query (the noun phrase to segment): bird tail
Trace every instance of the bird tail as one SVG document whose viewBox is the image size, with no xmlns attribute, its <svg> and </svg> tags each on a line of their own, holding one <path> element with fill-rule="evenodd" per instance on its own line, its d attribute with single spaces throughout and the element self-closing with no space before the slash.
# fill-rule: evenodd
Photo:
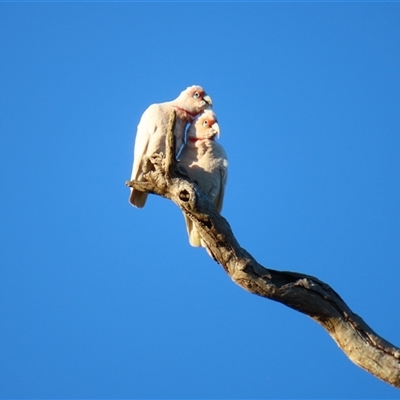
<svg viewBox="0 0 400 400">
<path fill-rule="evenodd" d="M 146 202 L 147 196 L 148 194 L 145 192 L 139 191 L 135 189 L 133 189 L 132 188 L 131 193 L 129 200 L 130 204 L 138 208 L 143 208 Z"/>
<path fill-rule="evenodd" d="M 184 215 L 187 231 L 189 238 L 189 243 L 194 247 L 199 247 L 203 246 L 204 248 L 201 237 L 199 233 L 195 227 L 191 219 Z"/>
</svg>

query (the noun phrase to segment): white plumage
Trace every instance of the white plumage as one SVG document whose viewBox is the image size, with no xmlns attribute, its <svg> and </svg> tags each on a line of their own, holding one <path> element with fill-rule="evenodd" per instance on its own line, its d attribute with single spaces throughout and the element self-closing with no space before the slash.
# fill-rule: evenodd
<svg viewBox="0 0 400 400">
<path fill-rule="evenodd" d="M 227 177 L 227 168 L 228 164 L 226 152 L 222 146 L 215 141 L 215 137 L 219 135 L 219 126 L 217 122 L 216 115 L 210 110 L 206 110 L 194 119 L 188 130 L 186 142 L 181 153 L 179 162 L 186 170 L 190 178 L 196 182 L 205 193 L 207 193 L 219 212 L 222 210 L 223 201 Z M 190 219 L 184 215 L 190 244 L 196 247 L 205 246 L 199 233 Z"/>
<path fill-rule="evenodd" d="M 203 88 L 199 86 L 191 86 L 186 89 L 173 101 L 150 105 L 143 114 L 138 125 L 134 149 L 134 157 L 131 180 L 143 181 L 143 173 L 150 170 L 151 164 L 148 159 L 155 153 L 165 152 L 165 140 L 170 116 L 172 111 L 176 110 L 176 120 L 174 132 L 176 140 L 176 149 L 178 153 L 183 141 L 185 129 L 188 123 L 192 121 L 194 117 L 204 110 L 212 105 L 212 100 L 205 92 Z M 147 193 L 131 188 L 131 192 L 129 202 L 133 205 L 140 208 L 144 206 L 147 198 Z"/>
</svg>

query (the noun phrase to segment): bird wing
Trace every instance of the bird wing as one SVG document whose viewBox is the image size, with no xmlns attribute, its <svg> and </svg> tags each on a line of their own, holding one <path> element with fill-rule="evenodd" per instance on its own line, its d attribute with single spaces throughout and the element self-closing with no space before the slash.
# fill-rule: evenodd
<svg viewBox="0 0 400 400">
<path fill-rule="evenodd" d="M 227 169 L 226 167 L 222 167 L 218 169 L 219 179 L 219 191 L 214 203 L 218 212 L 221 212 L 223 204 L 223 202 L 227 180 L 228 174 Z"/>
<path fill-rule="evenodd" d="M 143 173 L 143 169 L 147 164 L 148 157 L 152 154 L 149 153 L 152 136 L 156 132 L 159 112 L 159 104 L 153 104 L 146 109 L 141 118 L 137 128 L 134 149 L 134 158 L 131 176 L 131 180 L 136 180 L 140 181 Z M 131 188 L 131 192 L 129 202 L 133 205 L 140 208 L 144 206 L 147 198 L 147 193 Z"/>
</svg>

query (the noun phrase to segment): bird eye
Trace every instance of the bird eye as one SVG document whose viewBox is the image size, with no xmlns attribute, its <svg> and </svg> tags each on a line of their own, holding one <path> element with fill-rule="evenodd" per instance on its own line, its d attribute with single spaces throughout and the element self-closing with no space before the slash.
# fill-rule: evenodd
<svg viewBox="0 0 400 400">
<path fill-rule="evenodd" d="M 208 122 L 206 119 L 203 123 L 203 126 L 208 126 Z"/>
<path fill-rule="evenodd" d="M 199 92 L 195 92 L 193 96 L 195 99 L 199 98 L 200 96 Z"/>
</svg>

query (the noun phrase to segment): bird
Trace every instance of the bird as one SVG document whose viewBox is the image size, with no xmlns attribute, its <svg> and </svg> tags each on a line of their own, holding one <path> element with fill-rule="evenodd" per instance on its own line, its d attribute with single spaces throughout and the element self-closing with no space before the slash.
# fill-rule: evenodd
<svg viewBox="0 0 400 400">
<path fill-rule="evenodd" d="M 143 175 L 152 169 L 152 165 L 149 159 L 154 153 L 165 152 L 165 142 L 169 120 L 172 112 L 176 111 L 176 116 L 174 132 L 177 154 L 179 151 L 183 142 L 186 127 L 199 113 L 208 108 L 212 107 L 212 99 L 201 86 L 194 85 L 184 89 L 175 100 L 151 105 L 144 111 L 138 124 L 134 147 L 134 157 L 131 178 L 131 180 L 144 181 Z M 144 207 L 148 193 L 131 188 L 129 202 L 134 206 L 138 208 Z"/>
<path fill-rule="evenodd" d="M 228 164 L 227 155 L 222 145 L 215 141 L 215 138 L 220 136 L 220 130 L 215 113 L 211 110 L 205 110 L 193 120 L 188 129 L 186 140 L 179 158 L 179 165 L 185 169 L 189 177 L 208 195 L 218 211 L 221 213 L 228 173 Z M 205 244 L 191 219 L 184 214 L 185 221 L 190 244 L 194 247 L 206 247 Z"/>
</svg>

